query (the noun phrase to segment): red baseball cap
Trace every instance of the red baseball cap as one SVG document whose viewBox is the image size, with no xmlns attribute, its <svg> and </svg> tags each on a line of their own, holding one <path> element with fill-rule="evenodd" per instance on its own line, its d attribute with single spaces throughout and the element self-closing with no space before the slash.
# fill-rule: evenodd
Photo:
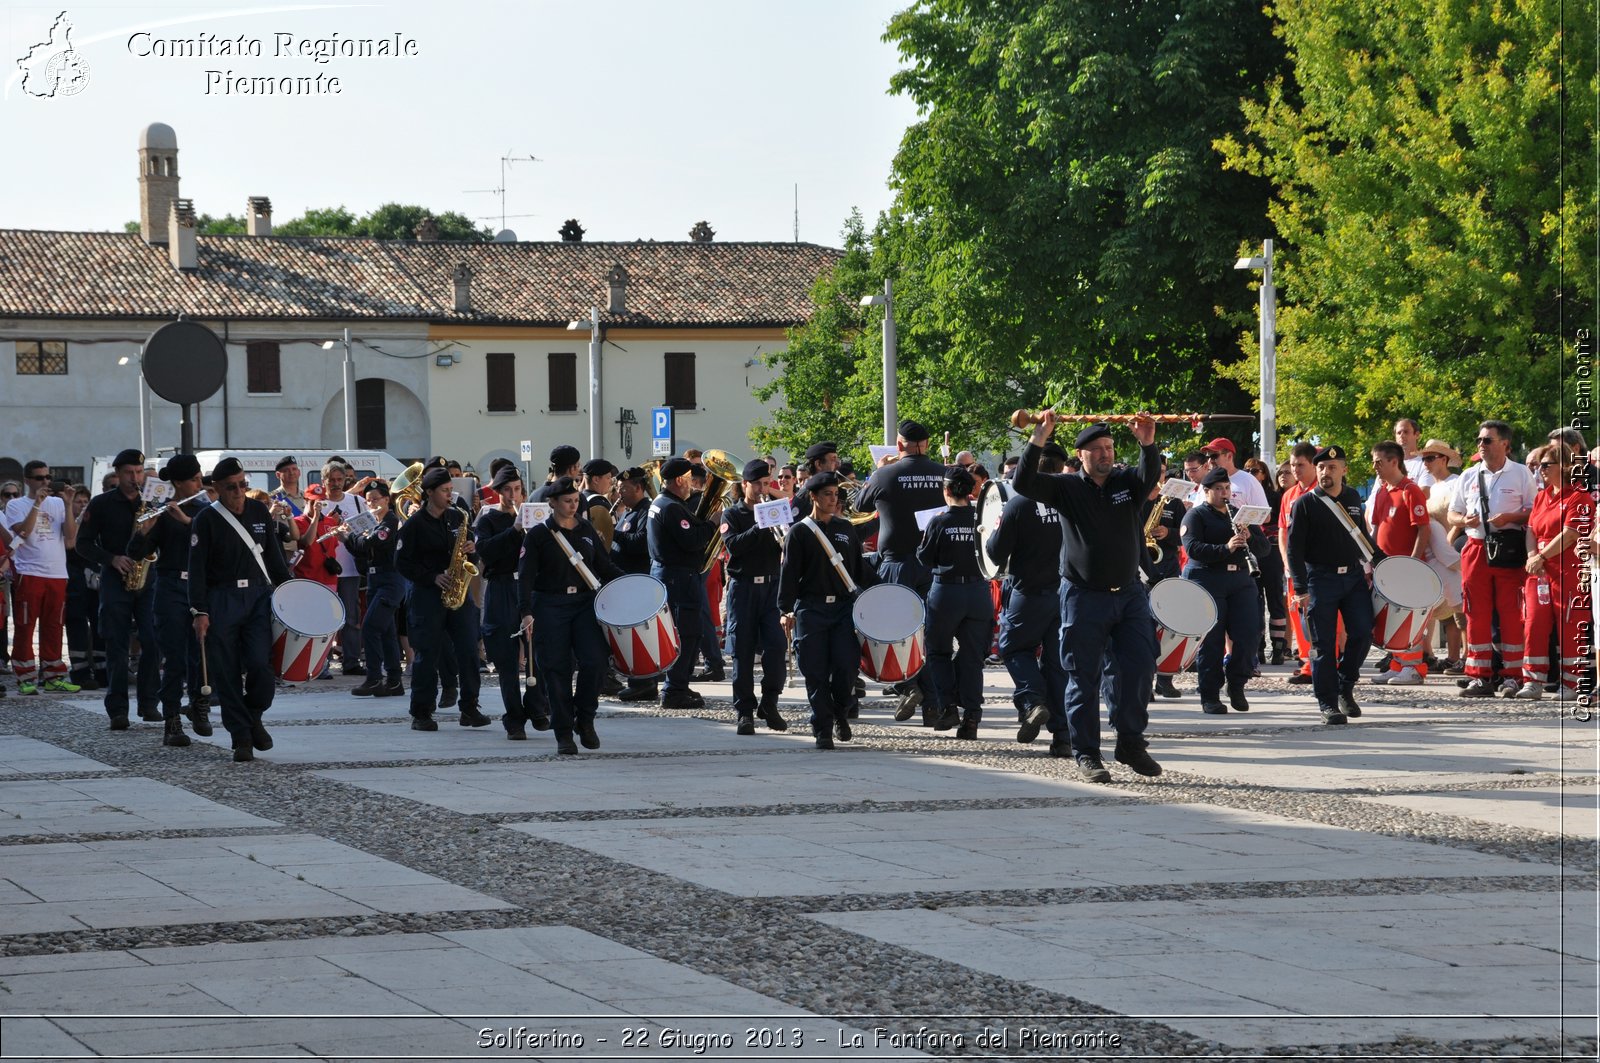
<svg viewBox="0 0 1600 1063">
<path fill-rule="evenodd" d="M 1235 444 L 1229 439 L 1222 437 L 1218 437 L 1206 444 L 1203 449 L 1207 451 L 1215 452 L 1224 450 L 1230 453 L 1237 453 Z"/>
</svg>

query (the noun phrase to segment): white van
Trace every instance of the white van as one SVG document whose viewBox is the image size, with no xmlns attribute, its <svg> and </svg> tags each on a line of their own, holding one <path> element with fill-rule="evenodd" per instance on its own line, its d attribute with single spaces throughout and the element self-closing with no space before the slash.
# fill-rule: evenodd
<svg viewBox="0 0 1600 1063">
<path fill-rule="evenodd" d="M 301 470 L 301 489 L 320 482 L 322 467 L 330 457 L 337 455 L 349 462 L 358 478 L 370 475 L 391 481 L 407 467 L 385 450 L 296 450 L 291 448 L 268 450 L 219 449 L 196 451 L 195 455 L 206 475 L 223 457 L 232 456 L 240 461 L 253 488 L 270 491 L 280 486 L 274 470 L 283 457 L 292 454 Z M 96 456 L 93 462 L 93 470 L 89 485 L 93 493 L 99 494 L 99 485 L 104 475 L 112 471 L 111 462 L 114 456 Z M 174 452 L 176 448 L 162 448 L 148 463 L 159 469 Z"/>
</svg>

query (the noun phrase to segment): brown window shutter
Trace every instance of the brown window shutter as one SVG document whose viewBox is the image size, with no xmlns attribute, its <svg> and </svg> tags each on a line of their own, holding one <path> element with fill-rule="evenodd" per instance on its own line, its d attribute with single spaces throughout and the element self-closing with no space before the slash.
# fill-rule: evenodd
<svg viewBox="0 0 1600 1063">
<path fill-rule="evenodd" d="M 515 355 L 511 353 L 490 353 L 486 355 L 487 373 L 487 396 L 486 409 L 491 412 L 514 412 L 517 408 L 515 389 Z"/>
<path fill-rule="evenodd" d="M 254 394 L 281 394 L 280 344 L 274 341 L 257 341 L 246 344 L 247 362 L 247 392 Z"/>
<path fill-rule="evenodd" d="M 549 410 L 553 412 L 573 412 L 577 411 L 576 353 L 549 353 L 548 358 L 549 396 Z"/>
<path fill-rule="evenodd" d="M 695 353 L 669 352 L 664 355 L 665 373 L 665 405 L 678 409 L 693 410 L 697 408 L 695 367 Z"/>
</svg>

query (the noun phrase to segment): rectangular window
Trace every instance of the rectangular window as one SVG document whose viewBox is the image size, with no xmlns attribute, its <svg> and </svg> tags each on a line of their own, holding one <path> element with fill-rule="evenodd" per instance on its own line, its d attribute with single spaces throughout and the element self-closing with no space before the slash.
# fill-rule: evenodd
<svg viewBox="0 0 1600 1063">
<path fill-rule="evenodd" d="M 486 355 L 487 373 L 487 396 L 486 409 L 490 412 L 515 412 L 517 408 L 515 389 L 515 355 L 511 353 L 490 353 Z"/>
<path fill-rule="evenodd" d="M 697 407 L 695 372 L 695 355 L 691 353 L 669 353 L 664 354 L 665 374 L 665 389 L 664 404 L 678 410 L 694 411 Z"/>
<path fill-rule="evenodd" d="M 577 402 L 576 357 L 575 353 L 550 353 L 548 357 L 549 397 L 549 411 L 554 412 L 576 412 L 578 408 Z"/>
<path fill-rule="evenodd" d="M 16 341 L 16 371 L 18 375 L 63 375 L 67 373 L 67 345 L 65 341 Z"/>
<path fill-rule="evenodd" d="M 85 467 L 60 465 L 52 464 L 50 467 L 53 480 L 71 484 L 84 483 Z M 97 489 L 94 493 L 99 493 Z"/>
<path fill-rule="evenodd" d="M 356 444 L 359 449 L 387 449 L 385 391 L 385 380 L 381 378 L 364 378 L 356 381 Z"/>
<path fill-rule="evenodd" d="M 246 343 L 247 365 L 247 392 L 251 394 L 281 394 L 280 344 L 275 341 L 259 341 Z"/>
</svg>

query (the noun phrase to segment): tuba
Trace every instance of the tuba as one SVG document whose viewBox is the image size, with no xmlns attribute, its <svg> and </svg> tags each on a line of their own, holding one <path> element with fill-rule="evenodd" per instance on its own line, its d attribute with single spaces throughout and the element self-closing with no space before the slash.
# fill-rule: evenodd
<svg viewBox="0 0 1600 1063">
<path fill-rule="evenodd" d="M 390 486 L 391 504 L 401 521 L 408 519 L 416 510 L 422 499 L 420 483 L 424 470 L 422 462 L 414 462 L 392 481 Z"/>
<path fill-rule="evenodd" d="M 702 574 L 709 572 L 722 551 L 722 542 L 720 530 L 720 513 L 731 501 L 731 496 L 741 478 L 742 464 L 723 450 L 708 450 L 700 458 L 707 471 L 707 483 L 695 516 L 712 523 L 713 533 L 703 559 Z"/>
</svg>

